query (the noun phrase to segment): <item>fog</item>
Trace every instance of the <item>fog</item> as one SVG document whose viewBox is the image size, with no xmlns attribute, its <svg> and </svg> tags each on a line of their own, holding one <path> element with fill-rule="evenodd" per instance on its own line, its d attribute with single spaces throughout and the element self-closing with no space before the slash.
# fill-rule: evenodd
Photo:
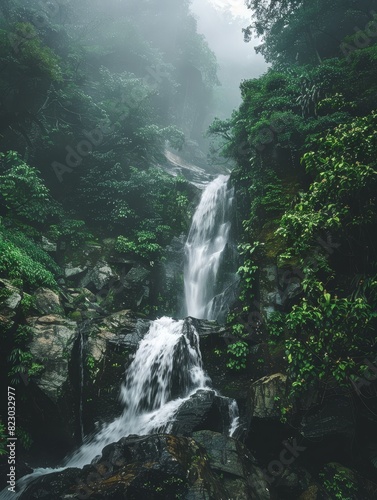
<svg viewBox="0 0 377 500">
<path fill-rule="evenodd" d="M 231 114 L 232 110 L 240 104 L 241 100 L 239 88 L 240 82 L 244 79 L 256 78 L 267 70 L 267 65 L 261 55 L 255 53 L 254 47 L 259 44 L 258 40 L 253 40 L 248 43 L 244 43 L 242 29 L 248 25 L 251 17 L 250 12 L 244 4 L 243 0 L 192 0 L 191 9 L 198 22 L 198 31 L 204 35 L 211 49 L 215 52 L 219 66 L 218 76 L 222 87 L 216 91 L 217 98 L 215 113 L 221 118 L 225 118 Z"/>
</svg>

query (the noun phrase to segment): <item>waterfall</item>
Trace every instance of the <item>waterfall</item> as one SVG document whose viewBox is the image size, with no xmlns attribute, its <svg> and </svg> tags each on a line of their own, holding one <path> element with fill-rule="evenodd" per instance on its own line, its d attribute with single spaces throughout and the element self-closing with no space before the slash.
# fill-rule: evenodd
<svg viewBox="0 0 377 500">
<path fill-rule="evenodd" d="M 84 336 L 84 332 L 80 331 L 79 343 L 79 348 L 80 370 L 80 382 L 79 405 L 79 419 L 80 433 L 80 437 L 81 443 L 84 438 L 83 415 L 83 400 L 84 394 L 83 396 L 84 388 L 84 347 L 85 341 Z"/>
<path fill-rule="evenodd" d="M 231 225 L 230 219 L 234 195 L 234 189 L 228 187 L 229 176 L 220 175 L 206 187 L 203 193 L 199 204 L 194 216 L 185 247 L 185 258 L 184 279 L 186 310 L 186 315 L 201 319 L 216 319 L 221 309 L 221 298 L 225 290 L 221 288 L 218 278 L 218 272 L 223 259 L 228 242 Z"/>
<path fill-rule="evenodd" d="M 81 467 L 88 463 L 99 454 L 106 445 L 117 441 L 123 437 L 133 434 L 144 435 L 156 432 L 168 432 L 174 419 L 174 415 L 180 405 L 199 389 L 207 389 L 209 380 L 203 371 L 198 334 L 192 325 L 186 334 L 183 326 L 184 320 L 176 321 L 170 318 L 164 317 L 153 322 L 147 334 L 141 342 L 133 360 L 127 371 L 127 377 L 121 388 L 121 400 L 124 405 L 124 410 L 121 416 L 110 424 L 105 425 L 99 433 L 92 439 L 87 441 L 74 455 L 67 459 L 65 463 L 66 467 Z"/>
<path fill-rule="evenodd" d="M 86 437 L 81 447 L 64 461 L 63 467 L 59 469 L 37 469 L 31 474 L 17 481 L 18 495 L 3 490 L 1 498 L 17 498 L 33 480 L 45 474 L 62 470 L 68 467 L 83 467 L 100 454 L 105 446 L 131 434 L 143 435 L 170 431 L 179 407 L 197 391 L 210 389 L 210 380 L 204 372 L 199 344 L 199 336 L 192 322 L 184 327 L 184 320 L 174 320 L 165 316 L 152 322 L 148 332 L 141 341 L 129 367 L 120 391 L 120 398 L 124 406 L 123 414 L 111 423 L 106 424 L 93 436 Z M 184 273 L 187 314 L 199 318 L 212 319 L 215 310 L 225 293 L 225 289 L 217 285 L 217 276 L 228 241 L 230 226 L 230 213 L 233 201 L 233 190 L 228 188 L 228 176 L 220 176 L 207 186 L 194 216 L 186 245 L 186 260 Z M 236 401 L 229 401 L 229 413 L 231 422 L 229 433 L 232 436 L 238 425 L 238 409 Z M 80 342 L 81 364 L 83 359 L 84 337 L 81 331 Z M 84 375 L 82 364 L 80 370 L 82 383 Z M 82 393 L 80 399 L 80 413 L 82 410 Z"/>
</svg>

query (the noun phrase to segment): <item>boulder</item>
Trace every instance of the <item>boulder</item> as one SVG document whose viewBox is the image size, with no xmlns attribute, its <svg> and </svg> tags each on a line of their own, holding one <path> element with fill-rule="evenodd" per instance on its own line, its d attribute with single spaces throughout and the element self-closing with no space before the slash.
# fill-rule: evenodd
<svg viewBox="0 0 377 500">
<path fill-rule="evenodd" d="M 81 275 L 88 270 L 85 266 L 72 266 L 74 265 L 70 263 L 65 267 L 64 272 L 64 276 L 69 280 L 75 279 L 76 278 Z"/>
<path fill-rule="evenodd" d="M 179 498 L 194 500 L 205 500 L 209 499 L 228 500 L 229 496 L 220 479 L 211 469 L 208 457 L 204 449 L 192 439 L 162 434 L 144 437 L 130 436 L 104 448 L 101 455 L 92 464 L 80 469 L 68 469 L 41 477 L 32 483 L 21 496 L 21 500 L 31 500 L 40 498 L 40 492 L 44 491 L 46 498 L 67 498 L 116 499 L 137 500 L 141 499 L 164 500 Z"/>
<path fill-rule="evenodd" d="M 230 406 L 231 401 L 227 398 L 221 397 L 211 390 L 199 390 L 182 404 L 177 411 L 175 418 L 170 430 L 171 434 L 190 436 L 194 431 L 208 429 L 217 432 L 228 434 L 231 425 Z"/>
<path fill-rule="evenodd" d="M 256 500 L 266 500 L 270 499 L 270 491 L 262 470 L 257 466 L 254 458 L 246 447 L 236 440 L 227 436 L 206 430 L 193 433 L 193 439 L 204 447 L 209 457 L 209 467 L 223 477 L 223 482 L 228 492 L 228 498 L 236 500 L 252 498 Z"/>
<path fill-rule="evenodd" d="M 37 312 L 42 316 L 51 314 L 56 315 L 63 315 L 64 311 L 58 294 L 55 292 L 47 288 L 39 288 L 34 294 L 34 307 Z"/>
<path fill-rule="evenodd" d="M 248 419 L 249 421 L 254 418 L 265 419 L 279 419 L 281 415 L 280 409 L 285 400 L 287 376 L 281 373 L 278 373 L 273 375 L 264 377 L 251 384 L 248 395 L 247 406 Z"/>
<path fill-rule="evenodd" d="M 92 322 L 88 321 L 88 328 L 85 332 L 86 343 L 84 351 L 85 361 L 85 392 L 86 396 L 84 404 L 84 428 L 89 432 L 95 429 L 95 422 L 107 422 L 117 417 L 122 412 L 123 408 L 119 401 L 119 391 L 125 372 L 140 341 L 148 330 L 150 322 L 136 317 L 132 311 L 124 310 L 106 317 L 100 321 Z"/>
<path fill-rule="evenodd" d="M 57 244 L 50 241 L 46 238 L 47 237 L 42 236 L 42 248 L 45 252 L 49 252 L 52 253 L 57 252 Z"/>
<path fill-rule="evenodd" d="M 122 278 L 121 283 L 122 286 L 120 290 L 121 294 L 121 304 L 126 307 L 136 310 L 141 305 L 143 301 L 149 298 L 150 292 L 150 285 L 151 271 L 138 264 L 130 269 Z"/>
<path fill-rule="evenodd" d="M 40 362 L 45 368 L 41 376 L 36 379 L 36 383 L 41 390 L 55 403 L 61 398 L 63 391 L 63 386 L 67 383 L 69 374 L 69 363 L 72 358 L 72 353 L 77 336 L 77 324 L 60 316 L 50 314 L 39 318 L 33 318 L 29 319 L 28 323 L 32 328 L 32 339 L 29 347 L 32 355 L 36 362 Z"/>
<path fill-rule="evenodd" d="M 346 396 L 334 396 L 333 398 L 325 400 L 321 406 L 309 409 L 301 421 L 300 432 L 305 438 L 312 439 L 325 439 L 335 435 L 347 437 L 353 441 L 355 432 L 354 405 L 351 397 Z"/>
<path fill-rule="evenodd" d="M 13 323 L 18 313 L 22 298 L 22 292 L 9 281 L 4 279 L 0 279 L 0 324 L 10 327 Z"/>
<path fill-rule="evenodd" d="M 118 279 L 119 279 L 118 275 L 112 269 L 109 264 L 103 261 L 99 261 L 81 280 L 80 287 L 84 288 L 88 288 L 92 291 L 99 291 L 103 289 Z"/>
</svg>

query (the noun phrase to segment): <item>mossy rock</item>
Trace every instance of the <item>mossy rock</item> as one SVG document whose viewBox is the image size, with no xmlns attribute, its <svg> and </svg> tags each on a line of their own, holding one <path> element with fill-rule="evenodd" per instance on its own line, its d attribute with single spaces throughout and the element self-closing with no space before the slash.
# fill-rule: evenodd
<svg viewBox="0 0 377 500">
<path fill-rule="evenodd" d="M 68 317 L 73 321 L 80 322 L 82 319 L 82 315 L 80 311 L 73 311 L 75 312 L 71 312 Z"/>
</svg>

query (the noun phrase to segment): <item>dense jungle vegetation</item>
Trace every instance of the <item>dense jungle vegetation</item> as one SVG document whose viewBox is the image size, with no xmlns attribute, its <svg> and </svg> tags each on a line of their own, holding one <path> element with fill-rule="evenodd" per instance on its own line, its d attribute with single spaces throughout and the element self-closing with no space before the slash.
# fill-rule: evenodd
<svg viewBox="0 0 377 500">
<path fill-rule="evenodd" d="M 241 82 L 243 103 L 227 121 L 215 120 L 210 129 L 217 139 L 216 146 L 222 145 L 222 155 L 236 162 L 232 177 L 237 188 L 244 263 L 240 270 L 242 289 L 238 306 L 229 319 L 233 332 L 233 342 L 229 347 L 231 368 L 240 370 L 245 369 L 250 347 L 260 335 L 268 345 L 272 360 L 288 374 L 289 398 L 281 409 L 283 422 L 298 410 L 307 408 L 307 401 L 314 393 L 317 404 L 340 393 L 352 395 L 356 407 L 364 405 L 371 420 L 376 411 L 375 396 L 376 324 L 377 289 L 376 234 L 377 210 L 376 201 L 377 114 L 376 62 L 377 58 L 375 2 L 346 0 L 325 2 L 249 0 L 248 5 L 254 12 L 252 24 L 243 31 L 247 41 L 254 34 L 261 36 L 261 44 L 256 48 L 270 64 L 269 70 L 261 78 Z M 268 264 L 280 269 L 279 296 L 275 312 L 266 314 L 260 294 L 260 273 Z M 337 498 L 360 498 L 347 495 L 338 482 Z"/>
<path fill-rule="evenodd" d="M 228 121 L 214 121 L 209 131 L 223 139 L 222 154 L 237 163 L 232 175 L 240 194 L 239 209 L 243 239 L 241 250 L 245 257 L 245 263 L 240 270 L 243 288 L 238 312 L 245 315 L 244 324 L 249 327 L 248 317 L 253 311 L 255 273 L 270 262 L 286 270 L 281 287 L 281 311 L 271 315 L 265 328 L 268 341 L 273 345 L 284 339 L 288 374 L 292 382 L 292 396 L 298 397 L 313 387 L 322 392 L 337 383 L 352 386 L 352 380 L 364 373 L 366 359 L 374 360 L 376 331 L 376 209 L 377 95 L 375 62 L 377 58 L 376 31 L 377 21 L 372 2 L 337 1 L 308 3 L 295 1 L 269 2 L 256 0 L 249 3 L 254 12 L 254 23 L 244 30 L 246 39 L 253 31 L 263 38 L 258 49 L 272 65 L 262 78 L 241 82 L 243 103 Z M 288 304 L 287 287 L 299 281 L 303 292 Z M 235 323 L 234 329 L 241 337 L 248 334 Z"/>
<path fill-rule="evenodd" d="M 262 77 L 241 82 L 242 104 L 227 120 L 215 119 L 207 132 L 213 142 L 213 153 L 233 166 L 231 178 L 236 190 L 239 249 L 241 257 L 239 296 L 226 322 L 232 333 L 223 369 L 237 377 L 248 371 L 253 347 L 263 343 L 268 354 L 260 363 L 268 365 L 264 374 L 280 371 L 288 376 L 287 397 L 281 405 L 281 422 L 294 430 L 308 408 L 343 394 L 351 398 L 356 421 L 366 434 L 352 450 L 354 461 L 348 461 L 372 482 L 377 464 L 376 420 L 377 308 L 377 9 L 376 0 L 247 0 L 253 24 L 243 30 L 246 43 L 255 34 L 261 41 L 257 49 L 271 66 Z M 64 257 L 86 243 L 112 237 L 116 251 L 152 266 L 164 257 L 165 248 L 175 236 L 187 233 L 195 194 L 186 179 L 169 175 L 164 169 L 166 145 L 178 152 L 190 138 L 202 144 L 202 129 L 218 81 L 216 57 L 198 30 L 187 0 L 45 2 L 38 0 L 3 0 L 0 11 L 0 277 L 22 291 L 21 311 L 16 322 L 1 322 L 0 353 L 2 380 L 14 379 L 27 368 L 30 378 L 44 370 L 29 351 L 30 329 L 24 322 L 33 307 L 33 294 L 40 286 L 60 291 Z M 340 470 L 323 478 L 331 495 L 323 498 L 358 499 L 354 486 Z M 266 274 L 276 272 L 278 287 L 273 310 L 268 308 Z M 0 281 L 0 300 L 7 300 L 12 292 Z M 57 260 L 48 254 L 45 243 L 57 244 Z M 27 448 L 30 435 L 25 428 L 22 444 Z"/>
</svg>

